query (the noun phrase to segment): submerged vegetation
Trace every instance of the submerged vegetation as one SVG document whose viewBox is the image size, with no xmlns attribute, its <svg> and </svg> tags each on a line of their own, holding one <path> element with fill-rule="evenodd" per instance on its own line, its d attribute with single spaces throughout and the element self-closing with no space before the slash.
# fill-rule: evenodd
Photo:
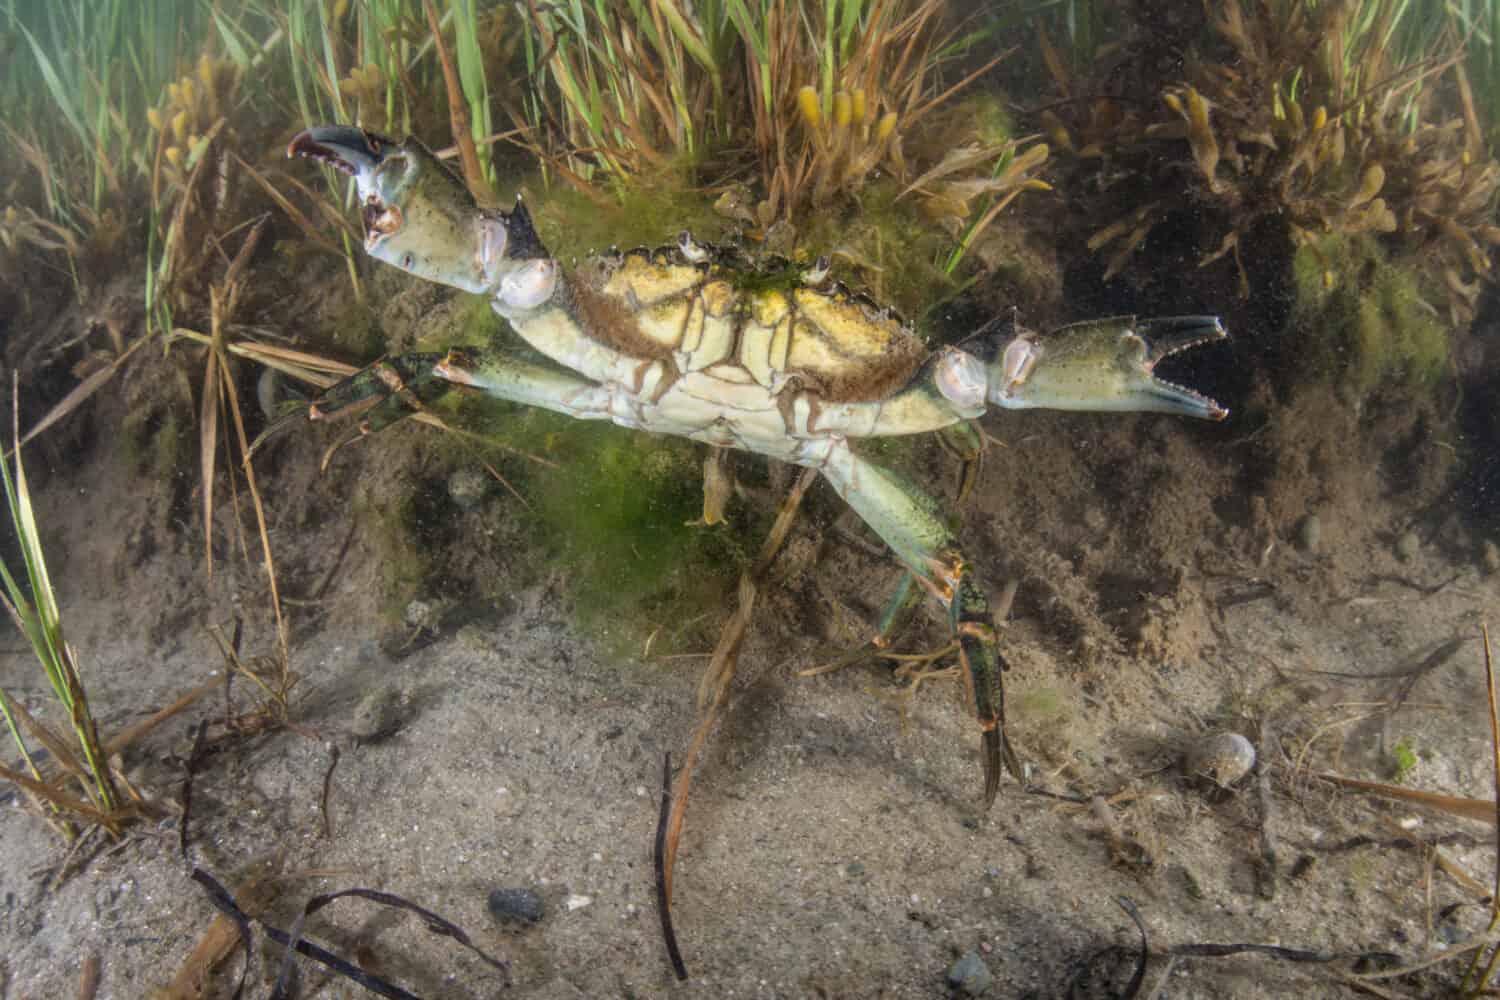
<svg viewBox="0 0 1500 1000">
<path fill-rule="evenodd" d="M 0 710 L 22 763 L 0 773 L 70 837 L 80 818 L 114 834 L 130 816 L 157 815 L 111 760 L 132 730 L 101 743 L 45 561 L 21 446 L 83 406 L 147 350 L 172 355 L 177 379 L 100 436 L 136 475 L 167 478 L 194 464 L 192 533 L 207 575 L 239 553 L 250 570 L 235 581 L 236 603 L 274 637 L 270 656 L 240 658 L 240 638 L 215 631 L 227 678 L 188 697 L 252 683 L 258 707 L 214 716 L 227 733 L 245 735 L 286 722 L 296 681 L 271 539 L 314 534 L 281 514 L 256 471 L 256 431 L 275 428 L 276 392 L 258 415 L 249 388 L 261 366 L 321 388 L 395 346 L 432 352 L 512 336 L 486 300 L 397 285 L 409 280 L 390 267 L 373 276 L 348 178 L 330 169 L 310 185 L 280 162 L 288 141 L 302 126 L 341 123 L 420 138 L 457 164 L 482 203 L 524 191 L 544 243 L 564 259 L 612 244 L 669 244 L 682 229 L 773 262 L 778 281 L 827 254 L 840 278 L 917 318 L 932 337 L 964 336 L 1008 306 L 1076 320 L 1063 283 L 1127 312 L 1141 304 L 1130 282 L 1182 283 L 1181 261 L 1247 300 L 1284 294 L 1282 327 L 1233 330 L 1248 343 L 1276 341 L 1296 379 L 1331 384 L 1353 412 L 1375 391 L 1425 395 L 1450 372 L 1453 342 L 1484 308 L 1500 233 L 1500 0 L 1048 0 L 971 6 L 937 0 L 108 0 L 0 3 L 0 339 L 7 363 L 48 408 L 0 467 L 23 573 L 0 561 L 0 599 L 36 656 L 61 725 L 34 718 L 2 688 Z M 687 440 L 657 438 L 455 391 L 423 409 L 424 488 L 401 493 L 404 467 L 343 510 L 376 551 L 378 602 L 395 618 L 435 597 L 489 601 L 560 574 L 575 615 L 621 655 L 702 654 L 721 624 L 737 579 L 741 601 L 705 676 L 708 707 L 671 803 L 679 822 L 696 747 L 713 727 L 753 605 L 810 477 L 794 488 L 757 558 L 786 470 L 730 469 Z M 1067 762 L 1048 777 L 1084 787 L 1092 765 L 1070 736 L 1075 704 L 1114 705 L 1031 675 L 1014 701 L 1043 755 Z M 1093 636 L 1118 627 L 1116 609 L 1048 582 L 1037 615 L 1092 662 Z M 1095 574 L 1110 548 L 1091 539 L 1120 525 L 1087 505 L 1070 556 L 1015 574 Z M 1243 488 L 1264 567 L 1279 538 L 1264 492 Z M 980 552 L 1063 547 L 1043 530 L 1020 544 L 998 520 Z M 932 654 L 889 653 L 914 691 L 951 647 Z M 909 437 L 862 445 L 892 467 L 917 464 Z M 1040 243 L 1098 264 L 1066 276 L 1054 259 L 1020 253 Z M 1407 781 L 1423 756 L 1403 740 L 1390 750 L 1395 782 Z M 342 549 L 298 604 L 309 616 L 341 568 Z M 456 487 L 454 472 L 479 468 L 508 489 Z M 1078 476 L 1139 480 L 1090 456 Z M 505 530 L 518 551 L 464 560 Z M 1125 575 L 1108 586 L 1169 607 Z M 1022 478 L 1033 453 L 1017 447 L 1001 457 Z M 942 314 L 983 317 L 960 331 L 940 329 Z M 959 631 L 994 637 L 987 610 Z M 1154 507 L 1133 533 L 1161 538 Z M 808 544 L 786 560 L 795 567 L 820 558 Z M 1045 467 L 1026 488 L 1047 489 L 1058 473 Z M 1255 794 L 1270 802 L 1273 755 Z M 1149 801 L 1129 788 L 1110 802 Z"/>
<path fill-rule="evenodd" d="M 1231 1 L 1206 8 L 1201 25 L 1177 41 L 1187 48 L 1180 75 L 1160 80 L 1152 101 L 1122 87 L 1137 80 L 1118 69 L 1163 40 L 1146 38 L 1141 25 L 1122 43 L 1101 44 L 1092 54 L 1068 51 L 1043 36 L 1046 63 L 1062 101 L 1040 112 L 1039 120 L 1069 160 L 1067 174 L 1080 197 L 1126 207 L 1088 237 L 1089 248 L 1107 256 L 1106 279 L 1124 271 L 1158 225 L 1170 218 L 1193 218 L 1201 248 L 1197 265 L 1233 264 L 1242 298 L 1254 293 L 1247 252 L 1270 225 L 1313 254 L 1328 236 L 1377 235 L 1401 266 L 1419 266 L 1433 277 L 1452 325 L 1472 320 L 1500 231 L 1493 220 L 1500 178 L 1480 116 L 1480 107 L 1467 68 L 1488 58 L 1489 41 L 1463 29 L 1464 20 L 1433 5 L 1395 0 Z M 1329 261 L 1323 269 L 1326 284 L 1358 280 Z"/>
<path fill-rule="evenodd" d="M 97 308 L 79 362 L 75 340 L 27 348 L 27 365 L 72 365 L 85 379 L 49 419 L 78 407 L 150 337 L 202 357 L 197 434 L 205 533 L 225 476 L 257 496 L 238 382 L 245 356 L 320 385 L 338 366 L 271 342 L 249 319 L 257 308 L 256 272 L 310 246 L 340 262 L 352 300 L 310 345 L 367 361 L 391 334 L 365 296 L 360 234 L 341 175 L 309 187 L 270 157 L 300 125 L 345 122 L 449 145 L 481 200 L 526 190 L 545 241 L 565 259 L 616 243 L 666 243 L 681 230 L 796 260 L 827 253 L 844 277 L 920 319 L 973 285 L 1052 297 L 1061 282 L 1014 272 L 1052 266 L 1015 251 L 1030 238 L 995 224 L 1015 201 L 1089 225 L 1081 241 L 1104 260 L 1104 280 L 1155 265 L 1158 236 L 1187 227 L 1198 266 L 1230 268 L 1243 295 L 1254 294 L 1269 267 L 1292 271 L 1299 356 L 1362 393 L 1394 375 L 1421 383 L 1444 370 L 1450 327 L 1472 318 L 1489 271 L 1500 170 L 1492 156 L 1500 82 L 1494 39 L 1500 7 L 1418 0 L 1234 0 L 1201 8 L 1083 1 L 962 11 L 942 0 L 595 0 L 504 5 L 462 0 L 258 0 L 238 6 L 183 0 L 43 5 L 0 0 L 9 48 L 0 71 L 6 185 L 0 191 L 0 314 L 35 315 L 36 296 L 54 286 L 92 303 L 120 259 L 138 269 L 140 311 Z M 702 560 L 680 478 L 695 465 L 683 451 L 665 476 L 653 450 L 622 446 L 608 427 L 539 430 L 548 417 L 502 421 L 508 445 L 579 467 L 565 476 L 510 469 L 554 524 L 538 524 L 578 579 L 625 578 L 663 552 Z M 454 312 L 469 339 L 505 335 L 479 303 Z M 440 348 L 454 342 L 450 322 L 401 334 Z M 558 526 L 566 519 L 599 527 L 573 544 Z M 660 595 L 673 575 L 662 568 L 639 588 Z M 579 498 L 620 498 L 629 484 L 630 510 Z M 1268 229 L 1290 250 L 1266 255 Z M 28 282 L 39 261 L 56 281 Z"/>
<path fill-rule="evenodd" d="M 1081 2 L 959 10 L 942 0 L 582 0 L 494 5 L 471 0 L 258 0 L 238 6 L 183 0 L 46 5 L 0 0 L 9 47 L 0 74 L 6 185 L 0 192 L 0 306 L 28 314 L 44 283 L 24 280 L 40 261 L 81 299 L 92 299 L 118 259 L 139 268 L 142 324 L 106 313 L 73 409 L 149 337 L 166 334 L 171 351 L 203 350 L 200 414 L 201 495 L 211 504 L 218 475 L 254 483 L 248 462 L 216 470 L 214 456 L 243 450 L 235 358 L 249 356 L 317 382 L 331 367 L 270 343 L 243 318 L 271 247 L 312 245 L 340 260 L 355 299 L 364 295 L 358 226 L 348 219 L 346 182 L 330 171 L 317 191 L 267 159 L 299 125 L 346 122 L 456 145 L 479 197 L 530 190 L 544 238 L 564 257 L 616 243 L 664 243 L 682 229 L 796 259 L 824 253 L 851 279 L 916 316 L 1014 263 L 1013 239 L 988 245 L 1000 215 L 1028 191 L 1035 207 L 1087 222 L 1086 244 L 1104 260 L 1105 281 L 1154 260 L 1153 240 L 1185 219 L 1198 266 L 1230 268 L 1243 295 L 1255 293 L 1264 267 L 1289 267 L 1299 298 L 1293 321 L 1350 365 L 1350 382 L 1366 387 L 1397 372 L 1425 378 L 1442 369 L 1446 327 L 1472 319 L 1489 272 L 1500 170 L 1492 156 L 1500 82 L 1494 35 L 1500 8 L 1470 0 L 1234 0 L 1201 8 Z M 367 357 L 383 336 L 377 315 L 356 303 L 321 343 Z M 30 364 L 77 363 L 68 343 L 29 352 Z M 678 511 L 674 500 L 645 496 L 646 508 Z M 1271 229 L 1290 252 L 1262 253 Z M 1040 58 L 1005 56 L 1034 39 Z"/>
</svg>

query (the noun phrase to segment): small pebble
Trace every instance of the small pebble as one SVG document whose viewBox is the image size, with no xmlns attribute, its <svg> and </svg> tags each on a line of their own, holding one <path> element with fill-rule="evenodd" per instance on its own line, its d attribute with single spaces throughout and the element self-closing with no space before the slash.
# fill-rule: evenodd
<svg viewBox="0 0 1500 1000">
<path fill-rule="evenodd" d="M 257 381 L 257 400 L 263 415 L 267 420 L 273 421 L 284 415 L 281 405 L 286 396 L 283 376 L 276 370 L 268 367 L 263 369 Z"/>
<path fill-rule="evenodd" d="M 1310 514 L 1302 519 L 1297 528 L 1297 545 L 1303 551 L 1310 554 L 1314 554 L 1319 550 L 1322 539 L 1322 526 L 1320 517 L 1316 514 Z"/>
<path fill-rule="evenodd" d="M 408 709 L 408 703 L 405 693 L 398 684 L 384 683 L 372 688 L 361 701 L 354 711 L 351 727 L 355 736 L 363 743 L 376 743 L 394 734 L 406 723 Z"/>
<path fill-rule="evenodd" d="M 543 918 L 543 904 L 539 895 L 530 889 L 520 888 L 503 888 L 494 890 L 489 894 L 487 906 L 492 916 L 502 923 L 536 924 Z"/>
<path fill-rule="evenodd" d="M 1210 780 L 1222 788 L 1228 788 L 1246 775 L 1254 765 L 1256 756 L 1254 747 L 1248 739 L 1237 733 L 1225 731 L 1205 735 L 1194 740 L 1185 754 L 1183 766 L 1187 777 Z"/>
<path fill-rule="evenodd" d="M 464 466 L 453 471 L 447 479 L 447 491 L 456 506 L 465 511 L 473 510 L 483 501 L 490 489 L 490 480 L 486 473 L 469 466 Z"/>
<path fill-rule="evenodd" d="M 1481 547 L 1481 567 L 1486 575 L 1492 575 L 1500 571 L 1500 548 L 1494 541 L 1486 540 Z"/>
<path fill-rule="evenodd" d="M 418 598 L 410 601 L 404 610 L 404 621 L 409 627 L 438 631 L 440 626 L 444 608 L 441 602 L 428 601 Z"/>
<path fill-rule="evenodd" d="M 577 910 L 589 906 L 592 901 L 591 897 L 586 895 L 571 895 L 566 898 L 565 905 L 569 911 Z"/>
<path fill-rule="evenodd" d="M 976 997 L 985 995 L 993 983 L 993 976 L 978 951 L 970 951 L 952 965 L 947 974 L 947 982 L 949 987 L 964 996 Z"/>
<path fill-rule="evenodd" d="M 1407 531 L 1398 538 L 1395 547 L 1396 554 L 1402 561 L 1409 562 L 1417 556 L 1420 550 L 1420 540 L 1415 532 Z"/>
</svg>

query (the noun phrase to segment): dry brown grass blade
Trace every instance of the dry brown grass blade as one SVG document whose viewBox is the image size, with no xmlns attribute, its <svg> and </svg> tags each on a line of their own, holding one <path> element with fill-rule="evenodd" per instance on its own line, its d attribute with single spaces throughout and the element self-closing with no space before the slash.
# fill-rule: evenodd
<svg viewBox="0 0 1500 1000">
<path fill-rule="evenodd" d="M 1072 75 L 1065 66 L 1061 56 L 1043 27 L 1038 26 L 1037 31 L 1039 44 L 1044 63 L 1065 101 L 1073 98 Z"/>
<path fill-rule="evenodd" d="M 182 712 L 205 696 L 223 688 L 225 681 L 219 678 L 192 689 L 161 710 L 114 735 L 104 745 L 107 755 L 113 755 L 122 751 L 147 735 L 159 726 Z"/>
<path fill-rule="evenodd" d="M 708 737 L 728 696 L 737 660 L 737 654 L 750 621 L 759 584 L 794 521 L 805 493 L 817 476 L 816 469 L 804 469 L 785 498 L 754 565 L 742 574 L 739 585 L 739 607 L 724 628 L 712 658 L 705 671 L 699 694 L 703 710 L 672 792 L 672 807 L 667 826 L 663 873 L 666 901 L 670 906 L 676 853 L 696 764 Z"/>
<path fill-rule="evenodd" d="M 1465 126 L 1465 150 L 1475 162 L 1482 162 L 1485 150 L 1484 135 L 1479 120 L 1472 89 L 1464 64 L 1461 60 L 1454 66 L 1455 74 Z"/>
<path fill-rule="evenodd" d="M 88 779 L 88 772 L 85 766 L 79 761 L 63 738 L 29 713 L 22 704 L 11 697 L 7 691 L 0 689 L 0 699 L 3 699 L 12 714 L 53 757 L 66 773 L 83 780 Z"/>
<path fill-rule="evenodd" d="M 118 834 L 121 823 L 136 811 L 128 806 L 111 813 L 104 812 L 88 802 L 60 791 L 49 784 L 34 779 L 0 764 L 0 779 L 9 781 L 59 809 L 98 825 L 113 834 Z"/>
<path fill-rule="evenodd" d="M 345 255 L 343 249 L 323 235 L 318 227 L 257 169 L 237 156 L 237 161 L 241 167 L 288 217 L 296 224 L 306 238 L 319 247 L 341 257 Z M 286 182 L 299 188 L 309 197 L 317 201 L 317 196 L 295 179 L 287 177 Z M 336 216 L 340 226 L 348 226 L 341 216 Z M 348 231 L 351 235 L 354 231 L 349 227 Z M 358 239 L 362 243 L 362 235 Z"/>
<path fill-rule="evenodd" d="M 219 413 L 222 402 L 218 382 L 220 369 L 212 345 L 205 357 L 205 367 L 200 404 L 200 480 L 207 575 L 211 578 L 213 571 L 213 550 L 214 475 L 216 464 Z"/>
<path fill-rule="evenodd" d="M 156 1000 L 200 1000 L 204 995 L 204 986 L 213 970 L 232 954 L 239 942 L 240 932 L 234 921 L 224 914 L 217 914 L 203 932 L 169 984 L 155 993 Z M 234 887 L 234 897 L 241 907 L 251 914 L 260 913 L 274 898 L 276 879 L 281 862 L 280 857 L 257 864 L 250 874 Z"/>
<path fill-rule="evenodd" d="M 149 338 L 141 337 L 110 364 L 86 378 L 60 401 L 21 438 L 21 445 L 25 445 L 79 407 L 114 376 L 125 362 Z"/>
<path fill-rule="evenodd" d="M 239 341 L 228 344 L 226 349 L 231 353 L 292 376 L 302 381 L 320 388 L 325 388 L 359 371 L 357 367 L 346 363 L 301 351 L 253 341 Z"/>
<path fill-rule="evenodd" d="M 1475 820 L 1493 825 L 1497 823 L 1496 802 L 1432 792 L 1379 782 L 1366 781 L 1323 771 L 1316 776 L 1344 787 L 1377 795 L 1382 797 L 1424 806 L 1463 818 Z"/>
<path fill-rule="evenodd" d="M 450 116 L 450 125 L 454 140 L 459 150 L 464 177 L 469 190 L 481 207 L 492 208 L 498 203 L 495 194 L 481 168 L 474 143 L 462 85 L 443 36 L 439 20 L 431 0 L 423 0 L 423 6 L 444 76 L 447 92 Z"/>
<path fill-rule="evenodd" d="M 229 372 L 227 359 L 221 356 L 217 359 L 222 368 L 222 382 L 228 394 L 229 410 L 243 460 L 240 468 L 245 476 L 255 514 L 278 639 L 279 662 L 284 671 L 278 681 L 284 683 L 289 679 L 284 672 L 288 662 L 287 633 L 282 611 L 279 588 L 264 507 L 257 480 L 250 462 L 250 444 L 244 425 L 237 389 Z M 284 688 L 279 694 L 285 695 Z"/>
<path fill-rule="evenodd" d="M 95 1000 L 102 978 L 102 962 L 98 954 L 90 954 L 84 959 L 80 972 L 79 981 L 78 1000 Z"/>
<path fill-rule="evenodd" d="M 35 145 L 27 141 L 8 123 L 0 122 L 11 144 L 18 152 L 23 160 L 32 166 L 40 177 L 49 215 L 57 216 L 57 207 L 54 192 L 56 183 L 49 158 Z"/>
<path fill-rule="evenodd" d="M 904 119 L 905 126 L 909 127 L 987 72 L 1015 51 L 1014 46 L 998 55 L 944 91 L 911 110 Z"/>
<path fill-rule="evenodd" d="M 1495 890 L 1491 897 L 1491 918 L 1486 935 L 1493 937 L 1500 924 L 1500 709 L 1497 705 L 1496 683 L 1487 624 L 1481 626 L 1492 745 L 1493 776 L 1496 798 L 1489 821 L 1496 825 L 1496 863 Z M 1476 951 L 1459 990 L 1466 996 L 1474 996 L 1485 990 L 1493 978 L 1497 964 L 1500 960 L 1500 947 L 1496 947 L 1491 953 L 1482 973 L 1477 980 L 1473 978 L 1484 950 Z"/>
</svg>

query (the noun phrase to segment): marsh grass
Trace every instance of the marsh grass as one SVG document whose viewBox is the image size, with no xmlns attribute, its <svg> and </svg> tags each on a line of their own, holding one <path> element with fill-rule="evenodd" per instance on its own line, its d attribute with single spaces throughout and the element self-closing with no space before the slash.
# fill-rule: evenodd
<svg viewBox="0 0 1500 1000">
<path fill-rule="evenodd" d="M 1 601 L 43 669 L 57 703 L 68 718 L 76 749 L 28 714 L 6 691 L 0 688 L 0 711 L 32 777 L 29 783 L 6 768 L 0 775 L 21 785 L 35 798 L 45 801 L 55 819 L 61 811 L 87 817 L 117 833 L 119 797 L 88 701 L 73 648 L 66 641 L 60 609 L 48 569 L 21 453 L 18 410 L 19 380 L 13 380 L 12 428 L 14 475 L 8 462 L 0 458 L 0 471 L 12 526 L 24 568 L 19 577 L 1 560 L 0 577 L 5 589 Z M 85 809 L 46 780 L 22 733 L 23 727 L 42 744 L 70 777 L 76 778 L 88 801 Z"/>
<path fill-rule="evenodd" d="M 683 185 L 722 190 L 731 182 L 749 182 L 755 198 L 732 212 L 761 237 L 777 222 L 800 223 L 822 209 L 846 205 L 879 171 L 899 177 L 935 166 L 921 153 L 909 165 L 907 150 L 928 115 L 996 65 L 998 55 L 954 81 L 943 82 L 948 66 L 991 35 L 982 28 L 961 33 L 944 20 L 948 5 L 938 0 L 717 0 L 688 8 L 672 0 L 647 5 L 636 0 L 579 0 L 553 5 L 527 0 L 533 38 L 526 43 L 527 73 L 545 86 L 525 106 L 531 146 L 565 182 L 584 189 L 603 184 L 619 192 L 644 177 L 679 176 Z M 1009 146 L 978 157 L 985 171 L 994 170 Z M 744 170 L 747 146 L 754 156 L 754 172 Z"/>
</svg>

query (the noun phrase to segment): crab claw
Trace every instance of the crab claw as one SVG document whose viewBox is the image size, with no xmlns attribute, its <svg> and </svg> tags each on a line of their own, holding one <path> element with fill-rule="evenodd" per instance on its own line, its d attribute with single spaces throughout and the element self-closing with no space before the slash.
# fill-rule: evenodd
<svg viewBox="0 0 1500 1000">
<path fill-rule="evenodd" d="M 394 140 L 356 127 L 342 126 L 316 126 L 300 133 L 288 144 L 287 157 L 301 156 L 317 160 L 359 180 L 369 179 L 385 157 L 385 150 L 399 146 Z"/>
<path fill-rule="evenodd" d="M 359 128 L 342 126 L 319 126 L 298 134 L 288 146 L 288 156 L 307 157 L 328 165 L 353 178 L 360 198 L 367 254 L 424 279 L 480 294 L 494 295 L 510 267 L 514 249 L 512 215 L 481 209 L 460 179 L 417 139 L 398 141 Z"/>
<path fill-rule="evenodd" d="M 1219 318 L 1211 316 L 1185 316 L 1137 321 L 1136 317 L 1118 317 L 1070 325 L 1041 336 L 1017 327 L 1010 339 L 989 343 L 989 399 L 1005 408 L 1040 408 L 1093 411 L 1161 412 L 1213 420 L 1224 420 L 1229 411 L 1209 397 L 1158 378 L 1152 373 L 1160 360 L 1203 344 L 1225 339 L 1227 334 Z"/>
</svg>

